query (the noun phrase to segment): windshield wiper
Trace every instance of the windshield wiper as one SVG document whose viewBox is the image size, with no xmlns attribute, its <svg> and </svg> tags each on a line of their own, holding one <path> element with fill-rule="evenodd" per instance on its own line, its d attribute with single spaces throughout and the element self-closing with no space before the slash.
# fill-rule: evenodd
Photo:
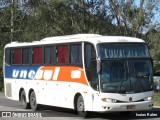
<svg viewBox="0 0 160 120">
<path fill-rule="evenodd" d="M 123 83 L 126 79 L 127 77 L 126 76 L 126 72 L 124 72 L 122 77 L 120 85 L 117 89 L 117 93 L 126 93 L 126 88 L 121 88 Z"/>
<path fill-rule="evenodd" d="M 116 89 L 117 93 L 126 93 L 127 89 L 126 88 L 122 88 L 122 85 L 125 80 L 126 79 L 122 79 L 121 82 L 121 83 L 117 89 L 117 91 Z"/>
<path fill-rule="evenodd" d="M 141 74 L 141 72 L 135 72 L 137 73 L 133 73 L 133 77 L 136 77 L 140 83 L 142 92 L 144 92 L 143 84 L 142 83 L 141 78 L 144 77 L 144 74 Z"/>
<path fill-rule="evenodd" d="M 127 89 L 125 88 L 121 88 L 119 89 L 118 87 L 117 93 L 126 93 Z"/>
<path fill-rule="evenodd" d="M 115 93 L 116 91 L 115 87 L 109 87 L 109 88 L 104 90 L 104 92 L 111 93 Z"/>
</svg>

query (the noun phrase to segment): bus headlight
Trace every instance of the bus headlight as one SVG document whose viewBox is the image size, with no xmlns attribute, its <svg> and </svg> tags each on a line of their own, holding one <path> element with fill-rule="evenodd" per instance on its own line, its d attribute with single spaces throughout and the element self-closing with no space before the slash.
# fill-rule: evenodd
<svg viewBox="0 0 160 120">
<path fill-rule="evenodd" d="M 153 96 L 149 96 L 151 97 L 147 97 L 143 100 L 145 101 L 149 101 L 153 100 Z"/>
<path fill-rule="evenodd" d="M 117 101 L 117 100 L 109 98 L 102 98 L 101 100 L 104 102 L 112 103 L 116 103 Z"/>
</svg>

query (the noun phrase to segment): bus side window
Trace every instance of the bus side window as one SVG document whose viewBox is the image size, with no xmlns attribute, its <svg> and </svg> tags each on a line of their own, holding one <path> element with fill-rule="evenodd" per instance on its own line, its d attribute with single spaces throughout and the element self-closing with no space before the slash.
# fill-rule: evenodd
<svg viewBox="0 0 160 120">
<path fill-rule="evenodd" d="M 9 48 L 8 47 L 5 51 L 5 63 L 9 65 L 11 64 L 11 49 Z"/>
<path fill-rule="evenodd" d="M 32 63 L 35 64 L 42 64 L 42 47 L 34 47 L 33 50 L 33 56 Z"/>
<path fill-rule="evenodd" d="M 85 49 L 84 53 L 85 55 L 85 64 L 86 74 L 89 82 L 91 82 L 91 75 L 92 77 L 91 72 L 92 74 L 91 69 L 91 61 L 96 58 L 96 53 L 93 45 L 89 43 L 85 43 L 85 47 L 84 45 Z"/>
<path fill-rule="evenodd" d="M 57 58 L 57 63 L 63 64 L 67 64 L 68 62 L 68 45 L 59 45 L 61 46 L 57 46 L 56 50 L 57 54 L 56 52 Z"/>
<path fill-rule="evenodd" d="M 31 48 L 22 48 L 22 64 L 31 64 L 31 60 L 32 56 Z"/>
<path fill-rule="evenodd" d="M 98 90 L 99 83 L 98 79 L 97 68 L 97 61 L 96 60 L 92 60 L 91 65 L 92 63 L 91 72 L 91 86 L 94 90 Z"/>
<path fill-rule="evenodd" d="M 87 43 L 86 45 L 85 43 L 85 67 L 88 69 L 90 69 L 91 65 L 90 62 L 91 64 L 91 45 Z"/>
<path fill-rule="evenodd" d="M 21 48 L 14 48 L 13 51 L 12 63 L 15 64 L 21 64 Z"/>
<path fill-rule="evenodd" d="M 70 63 L 75 64 L 82 64 L 82 51 L 81 44 L 71 44 L 70 47 Z"/>
<path fill-rule="evenodd" d="M 48 46 L 44 47 L 44 64 L 54 64 L 55 56 L 55 51 L 54 53 L 55 49 L 54 51 L 54 46 Z"/>
</svg>

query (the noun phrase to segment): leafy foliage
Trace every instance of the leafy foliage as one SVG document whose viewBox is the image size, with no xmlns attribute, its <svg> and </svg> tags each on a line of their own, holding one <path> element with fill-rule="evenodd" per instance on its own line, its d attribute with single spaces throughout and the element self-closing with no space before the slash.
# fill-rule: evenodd
<svg viewBox="0 0 160 120">
<path fill-rule="evenodd" d="M 160 106 L 160 93 L 158 92 L 159 93 L 154 93 L 154 106 Z"/>
<path fill-rule="evenodd" d="M 152 56 L 154 61 L 154 70 L 155 74 L 160 74 L 160 49 L 159 51 L 160 45 L 159 40 L 160 36 L 160 32 L 155 28 L 160 27 L 153 20 L 160 8 L 158 1 L 142 0 L 136 3 L 134 0 L 109 0 L 111 1 L 103 0 L 13 0 L 14 3 L 11 3 L 11 0 L 1 0 L 0 3 L 0 51 L 2 51 L 5 45 L 11 41 L 11 10 L 13 13 L 13 41 L 26 42 L 32 41 L 39 40 L 45 37 L 61 35 L 75 34 L 80 33 L 93 33 L 105 35 L 118 35 L 131 36 L 138 37 L 144 39 L 148 43 L 150 50 Z M 4 56 L 0 55 L 1 62 Z M 0 65 L 2 67 L 2 61 Z"/>
</svg>

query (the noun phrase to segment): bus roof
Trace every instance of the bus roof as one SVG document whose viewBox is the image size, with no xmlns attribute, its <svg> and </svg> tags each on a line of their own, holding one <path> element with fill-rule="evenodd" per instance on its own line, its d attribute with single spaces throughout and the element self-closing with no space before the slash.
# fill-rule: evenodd
<svg viewBox="0 0 160 120">
<path fill-rule="evenodd" d="M 62 36 L 48 37 L 43 39 L 39 41 L 27 42 L 12 42 L 6 45 L 5 47 L 27 46 L 41 45 L 50 44 L 66 43 L 77 42 L 89 42 L 94 44 L 101 43 L 106 43 L 104 42 L 112 43 L 116 42 L 121 43 L 125 43 L 129 42 L 134 43 L 135 41 L 135 43 L 139 42 L 140 43 L 144 43 L 145 41 L 141 39 L 132 37 L 118 36 L 104 36 L 96 34 L 76 34 L 74 35 L 68 35 Z"/>
</svg>

